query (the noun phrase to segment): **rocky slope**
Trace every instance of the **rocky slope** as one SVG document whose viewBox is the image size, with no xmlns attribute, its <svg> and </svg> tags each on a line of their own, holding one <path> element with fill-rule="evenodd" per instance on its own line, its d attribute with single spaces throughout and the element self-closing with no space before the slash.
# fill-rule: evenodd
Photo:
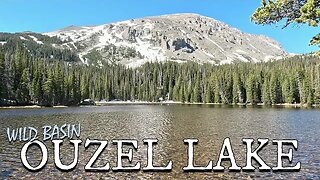
<svg viewBox="0 0 320 180">
<path fill-rule="evenodd" d="M 77 27 L 73 26 L 53 32 L 44 34 L 52 37 L 56 36 L 65 42 L 63 46 L 73 50 L 77 51 L 83 62 L 102 64 L 106 62 L 115 62 L 133 66 L 139 65 L 149 61 L 163 61 L 170 60 L 179 62 L 192 61 L 202 63 L 224 64 L 238 61 L 253 62 L 265 61 L 287 55 L 279 43 L 265 36 L 246 34 L 221 22 L 208 17 L 195 14 L 174 14 L 155 17 L 137 19 L 97 26 L 87 27 Z"/>
</svg>

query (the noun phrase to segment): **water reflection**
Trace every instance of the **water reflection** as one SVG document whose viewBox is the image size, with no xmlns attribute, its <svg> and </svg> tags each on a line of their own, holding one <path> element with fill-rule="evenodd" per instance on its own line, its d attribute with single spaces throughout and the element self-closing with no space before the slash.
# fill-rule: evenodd
<svg viewBox="0 0 320 180">
<path fill-rule="evenodd" d="M 0 178 L 16 178 L 21 176 L 41 179 L 48 177 L 81 178 L 85 176 L 89 179 L 95 178 L 141 178 L 145 179 L 157 177 L 162 179 L 183 178 L 189 178 L 196 179 L 205 178 L 209 179 L 214 178 L 273 178 L 296 179 L 319 178 L 320 161 L 319 157 L 320 149 L 319 135 L 320 123 L 319 111 L 315 109 L 262 108 L 203 105 L 196 106 L 192 105 L 166 105 L 162 106 L 154 105 L 135 105 L 131 106 L 86 107 L 54 109 L 50 108 L 38 109 L 24 109 L 0 110 L 1 129 L 0 138 L 1 145 L 0 152 Z M 166 165 L 171 158 L 174 163 L 173 171 L 168 173 L 146 173 L 142 172 L 128 173 L 93 173 L 85 172 L 83 168 L 97 147 L 95 146 L 86 150 L 81 145 L 79 163 L 77 168 L 72 172 L 62 173 L 55 168 L 52 158 L 53 151 L 51 142 L 46 143 L 49 149 L 49 161 L 44 169 L 37 173 L 31 173 L 23 168 L 19 158 L 23 143 L 8 143 L 6 135 L 6 127 L 14 128 L 28 126 L 39 128 L 45 125 L 60 125 L 81 123 L 81 135 L 83 142 L 86 138 L 107 140 L 116 139 L 138 139 L 140 148 L 134 154 L 133 162 L 142 161 L 142 166 L 146 166 L 146 147 L 141 141 L 146 138 L 156 138 L 160 141 L 154 149 L 155 159 L 155 165 Z M 294 173 L 264 173 L 260 172 L 250 173 L 233 173 L 229 172 L 223 173 L 212 172 L 202 173 L 183 173 L 182 168 L 187 165 L 187 147 L 182 140 L 186 138 L 198 138 L 199 142 L 195 149 L 195 160 L 197 164 L 206 165 L 210 159 L 215 163 L 222 143 L 225 137 L 230 137 L 238 164 L 244 167 L 245 163 L 245 147 L 242 143 L 242 138 L 298 139 L 299 143 L 299 151 L 294 153 L 294 158 L 302 162 L 302 171 Z M 95 165 L 102 166 L 109 161 L 112 166 L 116 164 L 116 147 L 110 143 Z M 260 154 L 270 166 L 275 165 L 276 147 L 270 143 Z M 61 152 L 69 156 L 64 156 L 63 162 L 67 163 L 72 161 L 73 157 L 69 152 L 73 149 L 65 142 Z M 28 155 L 31 159 L 38 160 L 41 154 L 36 149 Z"/>
</svg>

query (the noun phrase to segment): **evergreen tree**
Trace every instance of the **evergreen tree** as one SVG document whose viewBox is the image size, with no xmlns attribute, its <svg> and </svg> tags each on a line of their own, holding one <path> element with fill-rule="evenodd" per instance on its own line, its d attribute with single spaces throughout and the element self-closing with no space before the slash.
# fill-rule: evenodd
<svg viewBox="0 0 320 180">
<path fill-rule="evenodd" d="M 54 92 L 55 100 L 57 104 L 63 104 L 64 100 L 64 95 L 63 97 L 64 91 L 64 74 L 61 61 L 55 64 L 54 75 Z"/>
<path fill-rule="evenodd" d="M 253 21 L 258 24 L 271 24 L 279 22 L 285 22 L 284 28 L 293 23 L 306 24 L 310 26 L 316 27 L 319 25 L 320 19 L 319 12 L 320 4 L 318 0 L 297 0 L 293 1 L 281 0 L 262 0 L 262 6 L 257 9 L 252 16 Z M 316 34 L 311 41 L 311 44 L 315 45 L 320 44 L 320 34 Z"/>
<path fill-rule="evenodd" d="M 210 83 L 207 83 L 206 87 L 205 90 L 206 88 L 205 97 L 205 103 L 212 103 L 212 93 L 211 88 L 212 90 Z"/>
<path fill-rule="evenodd" d="M 6 83 L 5 76 L 5 58 L 4 54 L 0 51 L 0 106 L 2 103 L 4 102 L 2 102 L 5 97 L 6 99 L 6 93 L 7 91 L 5 81 Z"/>
<path fill-rule="evenodd" d="M 264 81 L 262 92 L 262 102 L 266 105 L 271 105 L 272 103 L 270 92 L 270 87 L 269 89 L 270 83 L 270 81 L 268 77 L 266 77 Z"/>
<path fill-rule="evenodd" d="M 44 96 L 45 102 L 44 100 L 45 105 L 54 105 L 54 88 L 53 90 L 54 86 L 54 81 L 53 83 L 54 79 L 53 74 L 50 70 L 48 73 L 48 75 L 45 81 L 44 80 L 43 88 Z"/>
<path fill-rule="evenodd" d="M 180 75 L 178 79 L 178 80 L 175 84 L 173 91 L 173 100 L 175 101 L 179 101 L 180 97 L 179 95 L 181 86 L 181 83 L 182 79 Z"/>
<path fill-rule="evenodd" d="M 36 61 L 35 66 L 36 66 L 32 81 L 31 90 L 31 97 L 34 103 L 41 104 L 41 103 L 43 99 L 43 91 L 42 87 L 43 83 L 42 78 L 43 76 L 40 69 L 42 69 L 41 68 L 38 61 L 37 63 Z"/>
<path fill-rule="evenodd" d="M 214 103 L 221 103 L 220 90 L 219 81 L 218 83 L 218 78 L 215 74 L 212 78 L 214 89 Z"/>
<path fill-rule="evenodd" d="M 246 94 L 247 99 L 247 103 L 256 104 L 258 102 L 257 93 L 258 95 L 257 91 L 258 89 L 255 75 L 251 73 L 250 73 L 248 78 L 247 79 L 246 86 L 246 90 L 247 96 Z"/>
<path fill-rule="evenodd" d="M 272 104 L 276 104 L 281 103 L 281 89 L 280 84 L 277 73 L 273 72 L 275 73 L 272 73 L 270 80 L 270 87 L 269 85 L 270 91 L 270 96 Z"/>
<path fill-rule="evenodd" d="M 180 89 L 180 94 L 179 97 L 180 95 L 179 101 L 183 103 L 185 103 L 185 85 L 184 82 Z"/>
<path fill-rule="evenodd" d="M 257 103 L 271 104 L 286 103 L 299 103 L 312 105 L 320 102 L 320 70 L 319 65 L 320 61 L 317 56 L 297 56 L 278 61 L 263 63 L 238 63 L 218 66 L 207 64 L 201 65 L 191 62 L 180 64 L 172 62 L 160 63 L 148 63 L 136 68 L 130 68 L 116 64 L 106 64 L 102 67 L 97 67 L 90 65 L 85 65 L 74 62 L 67 62 L 57 59 L 46 59 L 42 54 L 34 55 L 18 42 L 15 47 L 11 46 L 11 50 L 0 48 L 0 98 L 5 106 L 4 98 L 23 104 L 56 105 L 77 105 L 82 99 L 104 100 L 137 100 L 146 101 L 171 100 L 183 102 L 206 103 Z M 69 56 L 67 52 L 62 52 L 64 57 Z"/>
<path fill-rule="evenodd" d="M 17 93 L 17 100 L 19 104 L 28 104 L 30 101 L 29 88 L 30 90 L 29 85 L 29 81 L 27 75 L 27 69 L 24 69 L 22 74 L 20 82 L 18 86 Z"/>
<path fill-rule="evenodd" d="M 200 77 L 198 74 L 197 76 L 194 88 L 193 87 L 193 91 L 192 98 L 193 96 L 192 101 L 193 103 L 197 103 L 201 102 L 201 98 L 200 94 L 201 96 L 200 91 L 201 93 L 200 86 Z"/>
<path fill-rule="evenodd" d="M 244 103 L 245 101 L 245 96 L 246 98 L 245 93 L 246 95 L 245 89 L 242 82 L 240 77 L 238 73 L 234 73 L 233 78 L 233 103 L 237 104 L 238 103 Z"/>
</svg>

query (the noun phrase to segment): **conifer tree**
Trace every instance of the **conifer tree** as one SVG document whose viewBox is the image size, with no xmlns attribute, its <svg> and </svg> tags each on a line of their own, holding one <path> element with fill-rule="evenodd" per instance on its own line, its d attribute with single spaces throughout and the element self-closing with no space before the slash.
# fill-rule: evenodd
<svg viewBox="0 0 320 180">
<path fill-rule="evenodd" d="M 54 89 L 53 91 L 54 86 L 54 82 L 53 82 L 54 80 L 53 73 L 49 70 L 47 77 L 44 82 L 43 87 L 44 96 L 45 100 L 45 105 L 54 105 Z"/>
<path fill-rule="evenodd" d="M 251 73 L 250 73 L 248 78 L 247 79 L 246 86 L 246 90 L 247 96 L 246 94 L 247 99 L 247 103 L 256 104 L 257 102 L 257 96 L 256 98 L 257 92 L 256 94 L 257 89 L 256 84 L 256 80 L 255 76 Z"/>
<path fill-rule="evenodd" d="M 6 83 L 5 76 L 5 57 L 2 51 L 0 51 L 0 106 L 2 103 L 2 101 L 5 97 L 6 99 L 6 93 L 7 91 L 5 81 Z"/>
<path fill-rule="evenodd" d="M 30 90 L 29 85 L 29 81 L 27 75 L 27 69 L 24 69 L 22 73 L 21 79 L 19 85 L 18 84 L 17 95 L 17 100 L 19 104 L 28 104 L 30 101 L 29 88 Z"/>
<path fill-rule="evenodd" d="M 177 81 L 174 86 L 173 91 L 173 100 L 175 101 L 179 101 L 179 97 L 180 99 L 179 95 L 181 86 L 182 77 L 180 75 Z"/>
<path fill-rule="evenodd" d="M 195 103 L 201 102 L 201 98 L 200 94 L 201 96 L 200 91 L 201 93 L 200 86 L 200 75 L 197 75 L 195 83 L 193 90 L 192 98 L 193 96 L 192 102 Z"/>
<path fill-rule="evenodd" d="M 270 87 L 270 81 L 268 77 L 266 77 L 264 81 L 262 92 L 262 102 L 266 105 L 271 105 L 272 103 L 271 97 L 270 94 L 270 90 L 269 85 Z"/>
<path fill-rule="evenodd" d="M 320 18 L 320 11 L 319 13 L 320 4 L 318 0 L 262 0 L 262 6 L 257 9 L 252 16 L 253 21 L 258 24 L 272 24 L 280 22 L 284 22 L 284 28 L 291 24 L 295 23 L 302 24 L 306 24 L 310 26 L 317 27 L 319 26 Z M 310 42 L 311 44 L 316 45 L 320 44 L 320 34 L 316 34 Z"/>
<path fill-rule="evenodd" d="M 273 72 L 270 79 L 270 87 L 269 85 L 270 91 L 270 96 L 272 104 L 276 104 L 281 103 L 281 89 L 280 84 L 277 73 Z"/>
<path fill-rule="evenodd" d="M 180 94 L 179 97 L 180 95 L 179 101 L 183 103 L 185 103 L 185 84 L 183 83 L 180 89 Z"/>
<path fill-rule="evenodd" d="M 205 90 L 206 91 L 205 94 L 205 103 L 212 103 L 212 93 L 211 88 L 212 90 L 210 83 L 207 82 L 207 84 Z"/>
</svg>

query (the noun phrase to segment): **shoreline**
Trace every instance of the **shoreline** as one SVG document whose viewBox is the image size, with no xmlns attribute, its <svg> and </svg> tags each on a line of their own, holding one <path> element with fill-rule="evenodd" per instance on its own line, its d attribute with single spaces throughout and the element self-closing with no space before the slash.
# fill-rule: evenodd
<svg viewBox="0 0 320 180">
<path fill-rule="evenodd" d="M 304 108 L 313 107 L 311 108 L 316 108 L 320 107 L 320 105 L 319 104 L 315 104 L 311 106 L 309 106 L 306 104 L 290 104 L 286 103 L 282 104 L 266 105 L 262 103 L 254 104 L 247 104 L 243 103 L 233 104 L 213 103 L 185 103 L 172 101 L 156 102 L 136 101 L 110 101 L 106 102 L 94 102 L 97 104 L 93 105 L 89 105 L 67 106 L 62 105 L 49 107 L 45 106 L 34 105 L 24 106 L 1 106 L 0 109 L 32 109 L 53 108 L 58 108 L 79 107 L 96 107 L 114 105 L 222 105 L 229 106 L 250 107 L 277 107 Z"/>
<path fill-rule="evenodd" d="M 49 107 L 36 105 L 30 105 L 26 106 L 0 106 L 0 109 L 35 109 L 50 108 L 66 108 L 71 106 L 64 106 L 62 105 Z"/>
<path fill-rule="evenodd" d="M 305 104 L 291 104 L 287 103 L 270 105 L 266 105 L 262 103 L 255 104 L 247 103 L 249 104 L 244 103 L 240 103 L 234 104 L 235 103 L 230 104 L 216 103 L 196 103 L 184 102 L 186 103 L 172 101 L 156 102 L 150 102 L 138 101 L 134 102 L 130 101 L 110 101 L 108 102 L 96 102 L 96 106 L 118 105 L 171 105 L 169 104 L 178 105 L 217 105 L 236 106 L 240 106 L 255 107 L 253 106 L 260 107 L 307 107 L 320 107 L 320 105 L 318 104 L 310 105 L 312 106 Z"/>
</svg>

